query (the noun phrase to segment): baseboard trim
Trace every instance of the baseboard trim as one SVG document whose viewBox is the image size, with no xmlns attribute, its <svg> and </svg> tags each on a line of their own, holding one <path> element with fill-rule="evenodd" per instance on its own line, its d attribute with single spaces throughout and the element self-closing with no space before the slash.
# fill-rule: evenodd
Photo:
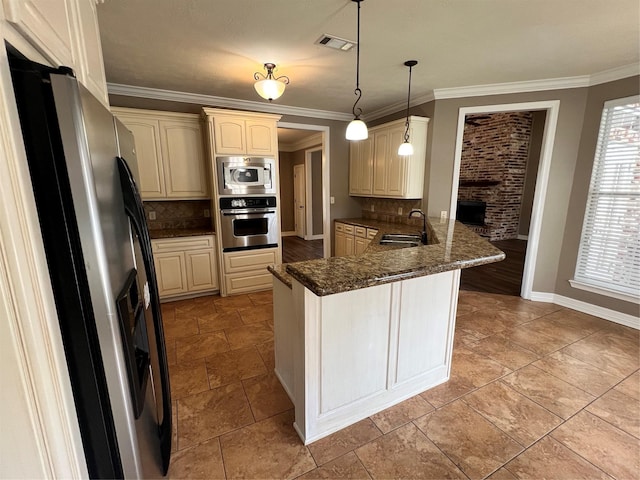
<svg viewBox="0 0 640 480">
<path fill-rule="evenodd" d="M 291 236 L 295 236 L 297 235 L 295 231 L 288 231 L 284 232 L 281 232 L 281 236 L 284 237 Z"/>
<path fill-rule="evenodd" d="M 603 307 L 578 300 L 568 297 L 556 294 L 544 292 L 532 292 L 530 300 L 535 301 L 552 303 L 575 310 L 626 326 L 640 330 L 640 318 Z"/>
<path fill-rule="evenodd" d="M 324 239 L 324 235 L 322 234 L 315 234 L 317 235 L 312 235 L 305 238 L 305 240 L 317 240 Z"/>
<path fill-rule="evenodd" d="M 522 235 L 518 234 L 517 237 L 518 240 L 523 240 L 527 241 L 528 239 L 528 235 Z"/>
</svg>

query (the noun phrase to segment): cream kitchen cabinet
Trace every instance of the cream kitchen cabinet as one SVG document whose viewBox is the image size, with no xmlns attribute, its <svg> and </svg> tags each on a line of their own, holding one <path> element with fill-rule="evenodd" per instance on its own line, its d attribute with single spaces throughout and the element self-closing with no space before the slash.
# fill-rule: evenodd
<svg viewBox="0 0 640 480">
<path fill-rule="evenodd" d="M 374 127 L 369 130 L 369 138 L 370 144 L 362 143 L 356 147 L 352 144 L 350 152 L 350 195 L 355 196 L 381 197 L 392 198 L 422 198 L 423 194 L 426 148 L 426 142 L 428 118 L 411 116 L 409 133 L 411 142 L 414 148 L 414 154 L 406 157 L 398 156 L 397 149 L 404 140 L 405 120 L 403 119 Z"/>
<path fill-rule="evenodd" d="M 358 255 L 364 252 L 371 242 L 372 239 L 374 238 L 378 231 L 376 229 L 361 227 L 363 226 L 354 226 L 354 236 L 355 254 Z"/>
<path fill-rule="evenodd" d="M 74 70 L 79 81 L 101 101 L 108 107 L 108 100 L 95 0 L 4 0 L 3 4 L 6 19 L 55 66 L 68 66 Z"/>
<path fill-rule="evenodd" d="M 373 185 L 373 137 L 371 136 L 367 139 L 350 143 L 349 188 L 351 195 L 371 196 Z"/>
<path fill-rule="evenodd" d="M 272 289 L 272 275 L 267 269 L 268 266 L 280 263 L 280 250 L 277 248 L 266 248 L 264 249 L 239 251 L 223 253 L 223 264 L 225 288 L 225 295 L 231 295 L 269 289 Z"/>
<path fill-rule="evenodd" d="M 120 108 L 112 108 L 113 112 L 133 134 L 135 139 L 139 178 L 139 185 L 143 200 L 188 199 L 209 198 L 209 194 L 202 128 L 199 115 Z"/>
<path fill-rule="evenodd" d="M 335 222 L 334 228 L 335 248 L 334 256 L 343 256 L 352 255 L 355 253 L 354 230 L 354 226 L 340 222 Z"/>
<path fill-rule="evenodd" d="M 218 290 L 219 286 L 217 270 L 215 243 L 215 237 L 211 235 L 203 236 L 186 237 L 152 240 L 152 247 L 154 254 L 154 261 L 160 298 L 163 299 L 176 296 L 190 295 Z"/>
<path fill-rule="evenodd" d="M 247 112 L 240 112 L 209 108 L 203 108 L 204 114 L 213 118 L 213 149 L 216 155 L 232 155 L 265 156 L 276 157 L 278 148 L 277 137 L 277 121 L 281 116 L 275 115 Z"/>
<path fill-rule="evenodd" d="M 353 225 L 341 222 L 335 222 L 334 234 L 335 242 L 335 256 L 358 255 L 364 252 L 378 231 L 376 229 Z"/>
</svg>

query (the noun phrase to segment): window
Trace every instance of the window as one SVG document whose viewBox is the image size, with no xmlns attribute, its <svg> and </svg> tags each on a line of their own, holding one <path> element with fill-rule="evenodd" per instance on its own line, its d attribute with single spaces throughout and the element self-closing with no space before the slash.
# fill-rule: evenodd
<svg viewBox="0 0 640 480">
<path fill-rule="evenodd" d="M 605 102 L 600 126 L 575 274 L 575 279 L 571 282 L 572 286 L 638 302 L 640 287 L 640 96 Z"/>
</svg>

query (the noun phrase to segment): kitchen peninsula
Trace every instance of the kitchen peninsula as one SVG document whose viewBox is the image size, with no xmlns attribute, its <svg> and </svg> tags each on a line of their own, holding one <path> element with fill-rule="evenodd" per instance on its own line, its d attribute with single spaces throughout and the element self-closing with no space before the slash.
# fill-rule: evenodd
<svg viewBox="0 0 640 480">
<path fill-rule="evenodd" d="M 363 254 L 293 263 L 269 268 L 274 277 L 274 319 L 276 374 L 295 405 L 295 428 L 305 444 L 310 443 L 448 380 L 450 372 L 460 269 L 500 261 L 506 257 L 503 253 L 456 221 L 429 220 L 429 245 L 401 249 L 379 245 L 382 235 L 389 233 L 407 233 L 412 227 L 349 218 L 340 222 L 378 229 L 378 233 Z"/>
</svg>

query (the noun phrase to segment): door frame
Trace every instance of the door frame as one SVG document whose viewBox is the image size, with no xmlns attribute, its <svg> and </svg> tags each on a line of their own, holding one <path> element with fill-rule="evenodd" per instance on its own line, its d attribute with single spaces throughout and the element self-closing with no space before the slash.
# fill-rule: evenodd
<svg viewBox="0 0 640 480">
<path fill-rule="evenodd" d="M 297 164 L 293 166 L 293 170 L 294 180 L 293 184 L 294 202 L 294 228 L 296 236 L 300 236 L 306 240 L 307 234 L 307 208 L 306 204 L 307 200 L 307 175 L 306 171 L 307 169 L 306 164 Z M 301 236 L 298 228 L 300 227 L 297 224 L 298 213 L 298 208 L 296 204 L 296 199 L 297 197 L 296 192 L 297 188 L 296 179 L 296 170 L 302 169 L 303 171 L 302 177 L 301 177 L 304 182 L 304 190 L 302 194 L 304 198 L 303 201 L 305 210 L 305 214 L 303 219 L 304 223 L 302 230 L 302 234 Z"/>
<path fill-rule="evenodd" d="M 322 234 L 313 234 L 313 176 L 312 169 L 313 163 L 312 154 L 319 151 L 322 153 L 322 147 L 310 148 L 312 149 L 305 150 L 305 171 L 306 179 L 305 177 L 306 209 L 306 221 L 305 240 L 312 240 L 323 239 L 324 229 Z"/>
<path fill-rule="evenodd" d="M 538 250 L 547 189 L 560 105 L 560 100 L 551 100 L 543 101 L 464 107 L 459 109 L 454 161 L 453 180 L 449 213 L 451 218 L 455 218 L 457 206 L 458 189 L 462 154 L 465 117 L 470 114 L 478 114 L 508 112 L 546 110 L 546 115 L 539 164 L 534 196 L 522 281 L 521 296 L 526 299 L 531 299 Z"/>
<path fill-rule="evenodd" d="M 330 214 L 330 128 L 329 126 L 284 122 L 281 121 L 276 125 L 280 128 L 286 128 L 304 130 L 318 131 L 322 133 L 322 203 L 323 225 L 323 232 L 322 236 L 323 242 L 323 255 L 326 259 L 331 256 Z"/>
</svg>

